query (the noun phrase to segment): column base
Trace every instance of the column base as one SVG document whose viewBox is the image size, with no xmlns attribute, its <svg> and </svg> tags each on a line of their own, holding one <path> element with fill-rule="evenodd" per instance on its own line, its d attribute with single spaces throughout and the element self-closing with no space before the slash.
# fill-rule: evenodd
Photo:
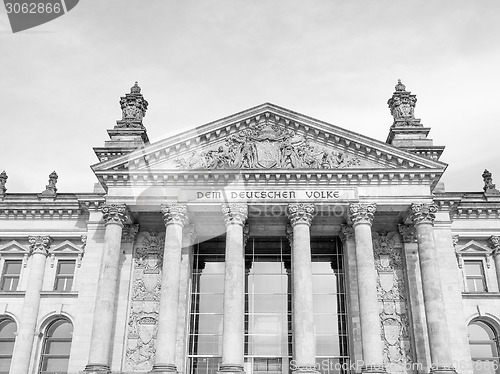
<svg viewBox="0 0 500 374">
<path fill-rule="evenodd" d="M 81 373 L 84 374 L 110 374 L 111 372 L 110 368 L 108 365 L 98 364 L 88 364 L 85 368 Z"/>
<path fill-rule="evenodd" d="M 361 373 L 365 373 L 376 374 L 380 373 L 381 374 L 386 374 L 387 372 L 385 366 L 382 364 L 374 364 L 370 365 L 364 365 L 361 369 Z"/>
<path fill-rule="evenodd" d="M 175 364 L 155 364 L 152 369 L 149 373 L 160 374 L 167 374 L 178 373 L 177 368 Z"/>
<path fill-rule="evenodd" d="M 430 370 L 430 374 L 457 374 L 457 373 L 456 369 L 452 366 L 432 366 Z"/>
<path fill-rule="evenodd" d="M 315 365 L 311 366 L 301 365 L 294 365 L 294 367 L 291 371 L 292 373 L 297 374 L 319 374 L 319 372 L 317 369 Z"/>
<path fill-rule="evenodd" d="M 231 373 L 238 374 L 244 374 L 244 368 L 242 365 L 238 364 L 220 364 L 220 365 L 219 369 L 217 373 L 226 374 L 233 374 Z"/>
</svg>

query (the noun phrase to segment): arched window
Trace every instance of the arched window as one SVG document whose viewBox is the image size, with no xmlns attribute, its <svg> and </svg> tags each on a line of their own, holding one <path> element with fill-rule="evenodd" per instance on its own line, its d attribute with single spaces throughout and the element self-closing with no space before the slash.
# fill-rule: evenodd
<svg viewBox="0 0 500 374">
<path fill-rule="evenodd" d="M 498 341 L 496 331 L 487 323 L 480 320 L 473 320 L 468 327 L 468 335 L 469 343 L 473 365 L 473 370 L 474 374 L 497 374 L 498 372 L 499 357 L 498 352 Z"/>
<path fill-rule="evenodd" d="M 67 373 L 72 339 L 73 327 L 71 323 L 64 319 L 60 319 L 50 324 L 45 335 L 44 340 L 39 374 L 51 374 L 55 373 L 59 374 L 63 374 Z"/>
<path fill-rule="evenodd" d="M 15 340 L 15 335 L 17 328 L 16 324 L 13 320 L 9 319 L 0 320 L 0 374 L 8 374 L 10 369 Z"/>
</svg>

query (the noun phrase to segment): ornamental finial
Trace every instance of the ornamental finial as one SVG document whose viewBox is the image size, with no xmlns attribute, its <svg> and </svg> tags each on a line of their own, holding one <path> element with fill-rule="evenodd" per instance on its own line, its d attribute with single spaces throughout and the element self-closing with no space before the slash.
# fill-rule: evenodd
<svg viewBox="0 0 500 374">
<path fill-rule="evenodd" d="M 482 175 L 484 183 L 484 185 L 483 189 L 486 195 L 487 194 L 499 194 L 500 192 L 496 189 L 496 185 L 494 184 L 493 183 L 492 177 L 492 173 L 485 169 Z"/>
<path fill-rule="evenodd" d="M 55 196 L 57 191 L 57 187 L 56 186 L 58 178 L 58 176 L 56 172 L 54 170 L 53 172 L 49 174 L 49 176 L 48 185 L 46 185 L 46 189 L 42 192 L 42 195 L 48 195 Z"/>
<path fill-rule="evenodd" d="M 398 79 L 398 82 L 396 86 L 395 85 L 395 90 L 398 91 L 406 91 L 406 87 L 403 83 L 402 85 L 401 79 Z"/>
<path fill-rule="evenodd" d="M 134 85 L 134 86 L 131 87 L 130 92 L 132 94 L 140 94 L 141 90 L 142 89 L 138 86 L 138 82 L 136 81 Z"/>
<path fill-rule="evenodd" d="M 392 127 L 411 126 L 422 126 L 419 119 L 414 118 L 414 110 L 417 100 L 416 95 L 412 94 L 408 91 L 406 91 L 406 86 L 402 84 L 400 79 L 395 87 L 395 91 L 392 96 L 387 102 L 394 120 Z"/>
<path fill-rule="evenodd" d="M 0 196 L 4 195 L 6 191 L 7 190 L 5 186 L 7 181 L 8 177 L 5 171 L 4 170 L 1 174 L 0 172 Z"/>
</svg>

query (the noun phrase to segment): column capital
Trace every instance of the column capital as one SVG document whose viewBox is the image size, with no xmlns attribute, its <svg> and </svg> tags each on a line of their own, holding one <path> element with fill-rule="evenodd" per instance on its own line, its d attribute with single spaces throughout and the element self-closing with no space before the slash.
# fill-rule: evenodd
<svg viewBox="0 0 500 374">
<path fill-rule="evenodd" d="M 355 239 L 354 234 L 354 229 L 352 225 L 344 224 L 341 225 L 340 237 L 343 243 L 344 243 L 347 241 L 352 241 Z"/>
<path fill-rule="evenodd" d="M 30 254 L 32 255 L 38 253 L 48 256 L 48 249 L 50 248 L 51 242 L 51 238 L 48 236 L 30 236 L 29 235 L 28 240 L 30 247 Z"/>
<path fill-rule="evenodd" d="M 429 224 L 433 225 L 436 214 L 438 210 L 437 205 L 432 203 L 430 204 L 422 204 L 424 203 L 415 204 L 415 203 L 411 205 L 411 209 L 410 218 L 415 225 L 424 224 Z"/>
<path fill-rule="evenodd" d="M 375 211 L 376 213 L 376 204 L 368 203 L 369 204 L 361 203 L 353 203 L 349 205 L 349 219 L 352 221 L 352 225 L 355 226 L 359 224 L 367 224 L 371 226 L 373 222 Z"/>
<path fill-rule="evenodd" d="M 183 204 L 161 204 L 161 212 L 163 215 L 163 219 L 166 227 L 171 224 L 175 224 L 179 225 L 183 228 L 189 221 L 187 209 L 187 205 Z"/>
<path fill-rule="evenodd" d="M 500 236 L 493 235 L 489 238 L 489 242 L 490 246 L 493 250 L 493 253 L 496 257 L 496 255 L 500 254 Z"/>
<path fill-rule="evenodd" d="M 403 242 L 406 243 L 415 243 L 416 241 L 416 231 L 414 226 L 412 225 L 399 224 L 398 226 L 398 230 Z"/>
<path fill-rule="evenodd" d="M 298 224 L 305 224 L 310 226 L 314 217 L 313 215 L 315 211 L 315 205 L 306 203 L 289 203 L 287 209 L 287 214 L 290 221 L 291 226 L 293 227 Z"/>
<path fill-rule="evenodd" d="M 103 220 L 105 221 L 105 225 L 112 224 L 117 224 L 123 227 L 126 222 L 130 222 L 131 218 L 128 208 L 125 204 L 104 204 L 101 209 L 103 214 Z"/>
<path fill-rule="evenodd" d="M 241 226 L 245 226 L 245 222 L 248 217 L 248 207 L 246 204 L 236 203 L 229 203 L 227 204 L 222 204 L 221 209 L 222 207 L 222 212 L 224 216 L 225 225 L 228 226 L 232 224 L 236 224 Z"/>
</svg>

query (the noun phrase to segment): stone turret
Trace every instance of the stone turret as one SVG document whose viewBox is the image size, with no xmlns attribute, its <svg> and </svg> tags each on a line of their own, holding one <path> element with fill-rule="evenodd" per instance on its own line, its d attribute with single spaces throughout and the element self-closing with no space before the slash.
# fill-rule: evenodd
<svg viewBox="0 0 500 374">
<path fill-rule="evenodd" d="M 420 119 L 415 118 L 414 111 L 417 100 L 416 95 L 406 90 L 406 86 L 399 79 L 392 96 L 388 101 L 388 105 L 393 118 L 393 122 L 386 143 L 416 154 L 429 158 L 433 160 L 438 160 L 444 150 L 445 146 L 434 146 L 432 139 L 427 138 L 431 128 L 422 126 Z"/>
<path fill-rule="evenodd" d="M 130 92 L 121 97 L 119 102 L 122 112 L 122 116 L 121 120 L 117 120 L 113 129 L 107 130 L 110 140 L 105 142 L 105 147 L 94 147 L 94 151 L 101 162 L 126 154 L 149 143 L 146 129 L 143 124 L 143 118 L 145 117 L 148 106 L 148 102 L 146 101 L 141 93 L 141 89 L 136 81 L 135 84 L 131 87 Z"/>
</svg>

